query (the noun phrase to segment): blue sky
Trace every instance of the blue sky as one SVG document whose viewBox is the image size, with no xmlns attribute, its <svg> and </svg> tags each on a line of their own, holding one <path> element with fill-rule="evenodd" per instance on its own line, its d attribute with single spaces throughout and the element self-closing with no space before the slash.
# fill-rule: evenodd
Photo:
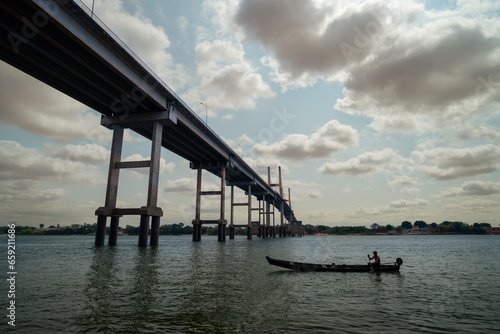
<svg viewBox="0 0 500 334">
<path fill-rule="evenodd" d="M 278 0 L 130 1 L 108 0 L 95 2 L 94 13 L 103 21 L 204 119 L 236 151 L 265 178 L 270 165 L 274 184 L 278 166 L 282 166 L 284 188 L 291 188 L 295 216 L 306 224 L 344 225 L 399 224 L 404 220 L 486 222 L 498 227 L 500 212 L 500 33 L 499 4 L 495 1 L 364 1 Z M 0 68 L 0 224 L 15 223 L 31 226 L 95 222 L 94 210 L 104 204 L 111 132 L 100 126 L 98 113 L 2 62 Z M 159 201 L 164 213 L 162 223 L 190 223 L 194 216 L 195 173 L 188 168 L 190 163 L 163 149 Z M 139 207 L 146 203 L 147 174 L 137 170 L 120 173 L 119 207 Z M 127 160 L 149 157 L 150 143 L 127 131 L 123 155 Z M 203 200 L 203 216 L 217 216 L 218 202 Z M 206 174 L 205 188 L 217 188 L 218 180 Z M 138 217 L 127 217 L 120 224 L 138 225 Z M 246 213 L 235 210 L 242 223 Z M 87 6 L 92 7 L 92 0 L 84 0 Z"/>
</svg>

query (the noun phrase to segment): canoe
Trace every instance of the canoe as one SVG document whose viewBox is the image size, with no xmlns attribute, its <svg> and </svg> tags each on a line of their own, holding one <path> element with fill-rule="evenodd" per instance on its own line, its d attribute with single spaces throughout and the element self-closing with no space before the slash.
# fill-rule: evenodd
<svg viewBox="0 0 500 334">
<path fill-rule="evenodd" d="M 270 258 L 269 256 L 265 256 L 269 264 L 288 269 L 299 271 L 322 271 L 345 272 L 398 272 L 403 262 L 401 258 L 397 258 L 395 264 L 382 264 L 378 267 L 371 268 L 367 265 L 350 265 L 344 264 L 332 266 L 332 264 L 317 264 L 297 262 L 287 261 Z"/>
</svg>

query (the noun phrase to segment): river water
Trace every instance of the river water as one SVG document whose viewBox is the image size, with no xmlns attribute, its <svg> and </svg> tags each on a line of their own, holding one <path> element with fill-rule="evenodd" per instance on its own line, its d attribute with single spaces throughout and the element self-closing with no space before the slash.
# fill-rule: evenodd
<svg viewBox="0 0 500 334">
<path fill-rule="evenodd" d="M 11 299 L 7 298 L 9 286 L 4 278 L 1 287 L 3 316 L 0 332 L 35 333 L 364 333 L 490 333 L 500 331 L 500 236 L 477 236 L 313 236 L 247 240 L 243 236 L 221 243 L 214 237 L 203 236 L 201 242 L 193 243 L 189 236 L 162 236 L 158 247 L 137 248 L 137 237 L 119 237 L 117 246 L 94 248 L 94 238 L 89 236 L 17 236 L 16 241 L 16 327 L 8 325 L 7 308 Z M 367 254 L 378 250 L 383 262 L 394 262 L 398 256 L 405 261 L 399 273 L 364 273 L 292 272 L 268 265 L 264 256 L 304 262 L 363 264 L 367 262 Z M 0 239 L 4 246 L 0 247 L 2 275 L 7 278 L 7 236 Z"/>
</svg>

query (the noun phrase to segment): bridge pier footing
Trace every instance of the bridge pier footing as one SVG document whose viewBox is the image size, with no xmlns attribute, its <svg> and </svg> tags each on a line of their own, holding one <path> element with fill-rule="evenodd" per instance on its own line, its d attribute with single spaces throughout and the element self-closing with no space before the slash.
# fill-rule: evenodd
<svg viewBox="0 0 500 334">
<path fill-rule="evenodd" d="M 158 246 L 159 242 L 159 235 L 160 221 L 160 217 L 158 216 L 153 216 L 152 219 L 151 223 L 150 242 L 150 246 Z"/>
<path fill-rule="evenodd" d="M 113 216 L 112 218 L 111 216 L 110 229 L 109 237 L 108 241 L 108 245 L 113 246 L 117 244 L 118 231 L 119 223 L 119 217 Z"/>
<path fill-rule="evenodd" d="M 148 237 L 149 229 L 149 223 L 150 217 L 146 215 L 141 215 L 140 222 L 139 238 L 138 242 L 138 246 L 141 247 L 147 246 Z"/>
<path fill-rule="evenodd" d="M 235 228 L 234 226 L 230 226 L 229 229 L 229 239 L 231 240 L 235 238 Z"/>
<path fill-rule="evenodd" d="M 99 215 L 97 221 L 96 233 L 95 246 L 102 246 L 104 245 L 106 230 L 106 225 L 107 217 L 103 215 Z"/>
<path fill-rule="evenodd" d="M 224 224 L 218 224 L 218 241 L 221 242 L 226 241 L 226 225 Z"/>
<path fill-rule="evenodd" d="M 193 222 L 193 241 L 196 242 L 201 241 L 202 227 L 200 224 Z"/>
</svg>

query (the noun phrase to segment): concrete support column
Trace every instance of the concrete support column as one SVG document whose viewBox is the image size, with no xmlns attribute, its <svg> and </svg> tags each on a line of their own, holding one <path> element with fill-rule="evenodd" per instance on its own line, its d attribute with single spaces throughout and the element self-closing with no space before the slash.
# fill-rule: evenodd
<svg viewBox="0 0 500 334">
<path fill-rule="evenodd" d="M 110 160 L 108 171 L 108 176 L 105 200 L 105 208 L 115 208 L 116 206 L 119 177 L 119 168 L 115 168 L 115 164 L 121 160 L 122 147 L 123 141 L 124 129 L 119 126 L 114 126 L 111 149 Z M 103 246 L 105 238 L 106 224 L 107 217 L 103 215 L 98 215 L 95 245 L 98 246 Z"/>
<path fill-rule="evenodd" d="M 102 246 L 104 245 L 106 230 L 106 225 L 107 217 L 103 215 L 99 215 L 97 220 L 96 237 L 95 242 L 95 246 Z"/>
<path fill-rule="evenodd" d="M 252 240 L 253 229 L 252 228 L 252 204 L 251 206 L 252 200 L 251 189 L 251 185 L 248 185 L 248 218 L 247 225 L 248 223 L 247 232 L 247 240 Z"/>
<path fill-rule="evenodd" d="M 201 214 L 201 196 L 202 174 L 202 169 L 198 167 L 197 172 L 197 181 L 196 194 L 195 215 L 195 219 L 193 222 L 193 241 L 201 241 L 201 226 L 200 222 Z"/>
<path fill-rule="evenodd" d="M 158 190 L 160 163 L 163 125 L 160 122 L 156 121 L 153 125 L 152 143 L 151 154 L 151 163 L 149 176 L 148 193 L 147 205 L 153 207 L 157 207 Z"/>
<path fill-rule="evenodd" d="M 108 245 L 113 246 L 117 244 L 118 231 L 119 223 L 119 217 L 111 217 L 110 230 L 108 242 Z"/>
<path fill-rule="evenodd" d="M 222 242 L 225 241 L 226 241 L 226 225 L 224 224 L 218 224 L 218 241 Z"/>
<path fill-rule="evenodd" d="M 220 208 L 220 224 L 218 224 L 218 241 L 222 242 L 226 240 L 226 234 L 225 213 L 225 183 L 226 167 L 222 165 L 221 170 L 221 175 Z"/>
<path fill-rule="evenodd" d="M 283 237 L 285 236 L 284 229 L 284 204 L 283 189 L 281 171 L 281 166 L 279 166 L 278 169 L 279 186 L 279 190 L 281 198 L 280 209 L 280 220 L 279 237 Z"/>
<path fill-rule="evenodd" d="M 234 239 L 235 230 L 234 225 L 234 185 L 231 185 L 231 196 L 230 215 L 230 219 L 229 234 L 229 238 L 230 240 Z"/>
<path fill-rule="evenodd" d="M 147 215 L 141 215 L 140 224 L 139 239 L 138 246 L 142 247 L 147 246 L 149 227 L 149 216 Z"/>
<path fill-rule="evenodd" d="M 196 241 L 201 241 L 202 227 L 202 225 L 197 223 L 193 223 L 193 241 L 198 242 Z"/>
<path fill-rule="evenodd" d="M 159 238 L 160 220 L 161 216 L 153 216 L 152 218 L 151 225 L 150 242 L 150 246 L 157 246 L 159 243 Z"/>
</svg>

